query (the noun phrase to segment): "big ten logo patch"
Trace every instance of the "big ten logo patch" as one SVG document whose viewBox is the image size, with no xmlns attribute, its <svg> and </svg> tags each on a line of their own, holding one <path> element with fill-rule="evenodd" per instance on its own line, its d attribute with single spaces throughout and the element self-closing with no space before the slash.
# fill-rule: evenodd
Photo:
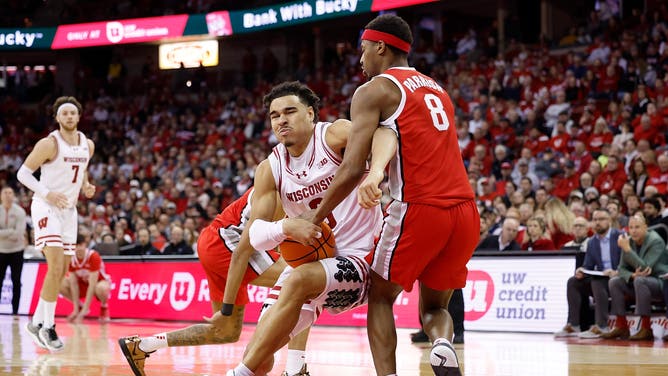
<svg viewBox="0 0 668 376">
<path fill-rule="evenodd" d="M 474 321 L 479 319 L 487 313 L 493 302 L 494 296 L 494 284 L 490 275 L 483 271 L 473 270 L 469 270 L 467 277 L 467 282 L 463 292 L 465 311 L 465 319 L 468 321 Z"/>
<path fill-rule="evenodd" d="M 184 272 L 174 272 L 170 289 L 170 303 L 173 309 L 177 311 L 181 311 L 188 307 L 192 301 L 195 294 L 196 285 L 194 278 L 190 273 Z"/>
</svg>

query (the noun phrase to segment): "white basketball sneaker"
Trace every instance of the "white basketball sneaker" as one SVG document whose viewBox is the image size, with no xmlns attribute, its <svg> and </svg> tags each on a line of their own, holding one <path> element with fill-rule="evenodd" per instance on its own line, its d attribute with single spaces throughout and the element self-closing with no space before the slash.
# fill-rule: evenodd
<svg viewBox="0 0 668 376">
<path fill-rule="evenodd" d="M 459 365 L 456 353 L 450 342 L 442 338 L 438 338 L 433 345 L 430 354 L 430 360 L 431 366 L 436 376 L 461 376 L 462 374 Z"/>
</svg>

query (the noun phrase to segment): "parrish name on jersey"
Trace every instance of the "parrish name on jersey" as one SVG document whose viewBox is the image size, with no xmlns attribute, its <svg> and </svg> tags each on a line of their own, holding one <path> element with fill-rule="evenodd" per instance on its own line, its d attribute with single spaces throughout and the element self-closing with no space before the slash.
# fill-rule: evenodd
<svg viewBox="0 0 668 376">
<path fill-rule="evenodd" d="M 414 75 L 407 78 L 401 83 L 412 93 L 416 90 L 422 87 L 427 87 L 437 91 L 441 93 L 445 93 L 444 89 L 433 80 L 425 76 L 419 75 Z"/>
</svg>

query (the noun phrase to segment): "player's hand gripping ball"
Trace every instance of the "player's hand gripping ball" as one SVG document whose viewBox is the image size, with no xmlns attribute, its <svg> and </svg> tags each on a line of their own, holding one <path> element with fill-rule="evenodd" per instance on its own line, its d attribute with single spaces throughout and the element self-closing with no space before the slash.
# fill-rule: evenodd
<svg viewBox="0 0 668 376">
<path fill-rule="evenodd" d="M 304 245 L 296 241 L 289 239 L 284 240 L 279 246 L 278 249 L 286 263 L 292 267 L 296 267 L 302 264 L 334 256 L 336 247 L 335 240 L 331 229 L 327 223 L 323 222 L 320 225 L 322 230 L 321 237 L 316 239 L 318 245 Z"/>
</svg>

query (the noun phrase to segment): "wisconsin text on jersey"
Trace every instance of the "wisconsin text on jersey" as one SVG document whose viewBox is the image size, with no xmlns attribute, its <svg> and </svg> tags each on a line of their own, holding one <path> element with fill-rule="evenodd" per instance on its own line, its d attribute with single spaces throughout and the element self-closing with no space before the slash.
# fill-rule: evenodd
<svg viewBox="0 0 668 376">
<path fill-rule="evenodd" d="M 70 157 L 63 157 L 64 162 L 69 163 L 87 163 L 88 159 L 89 158 Z"/>
<path fill-rule="evenodd" d="M 296 202 L 325 191 L 329 186 L 335 175 L 331 175 L 315 183 L 301 189 L 291 192 L 286 193 L 286 197 L 291 201 Z"/>
<path fill-rule="evenodd" d="M 414 75 L 408 78 L 403 81 L 403 85 L 412 93 L 416 90 L 421 87 L 429 87 L 442 93 L 445 91 L 436 82 L 429 78 L 424 76 L 418 75 Z"/>
</svg>

